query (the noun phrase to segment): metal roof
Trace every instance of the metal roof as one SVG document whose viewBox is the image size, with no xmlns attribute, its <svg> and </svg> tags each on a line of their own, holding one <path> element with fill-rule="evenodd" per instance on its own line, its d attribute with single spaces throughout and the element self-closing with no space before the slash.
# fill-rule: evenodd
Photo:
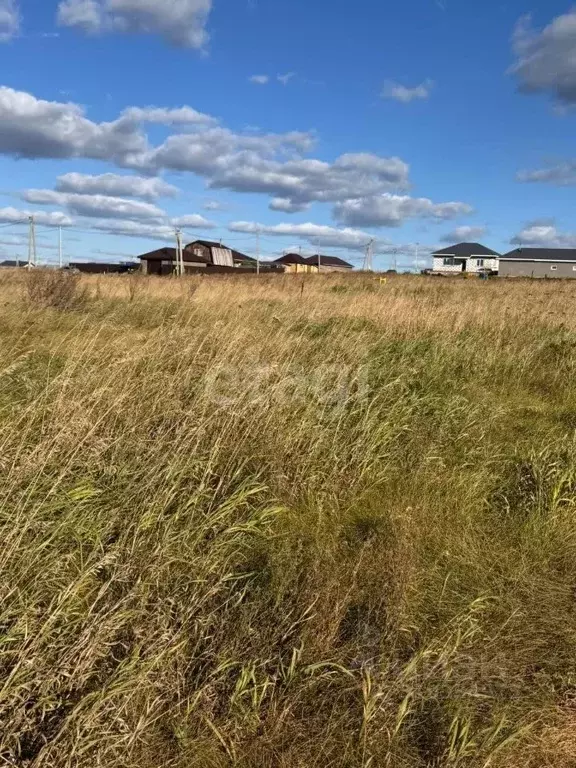
<svg viewBox="0 0 576 768">
<path fill-rule="evenodd" d="M 463 242 L 434 252 L 432 256 L 453 256 L 463 258 L 468 258 L 472 256 L 492 256 L 499 257 L 498 253 L 479 243 L 471 243 Z"/>
</svg>

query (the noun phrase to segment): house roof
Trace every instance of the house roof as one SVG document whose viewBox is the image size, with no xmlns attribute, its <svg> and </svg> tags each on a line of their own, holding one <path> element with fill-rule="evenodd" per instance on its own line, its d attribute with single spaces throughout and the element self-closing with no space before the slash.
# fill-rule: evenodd
<svg viewBox="0 0 576 768">
<path fill-rule="evenodd" d="M 337 266 L 349 268 L 353 268 L 353 266 L 339 257 L 333 256 L 319 255 L 315 255 L 309 257 L 304 260 L 307 264 L 313 265 L 317 265 L 320 259 L 321 266 L 332 266 L 337 267 Z"/>
<path fill-rule="evenodd" d="M 254 262 L 257 260 L 253 258 L 234 249 L 230 249 L 232 250 L 233 259 L 236 261 Z"/>
<path fill-rule="evenodd" d="M 141 255 L 137 257 L 141 260 L 170 260 L 175 262 L 177 259 L 177 253 L 176 248 L 164 247 Z M 183 256 L 184 262 L 202 263 L 205 264 L 211 263 L 206 257 L 194 254 L 189 251 L 183 250 Z"/>
<path fill-rule="evenodd" d="M 576 249 L 531 248 L 520 247 L 500 257 L 504 260 L 543 261 L 551 261 L 555 262 L 562 261 L 576 262 Z"/>
<path fill-rule="evenodd" d="M 197 240 L 192 242 L 185 246 L 185 248 L 189 248 L 196 244 L 202 245 L 210 248 L 214 247 L 219 248 L 224 248 L 228 247 L 219 242 L 204 240 Z"/>
<path fill-rule="evenodd" d="M 187 249 L 192 250 L 194 245 L 200 245 L 210 249 L 214 248 L 230 250 L 235 261 L 255 262 L 256 260 L 249 256 L 230 247 L 223 243 L 219 242 L 204 240 L 196 240 L 186 245 L 185 250 Z"/>
<path fill-rule="evenodd" d="M 275 263 L 286 264 L 309 264 L 309 262 L 299 254 L 295 253 L 288 253 L 275 260 L 274 264 Z"/>
<path fill-rule="evenodd" d="M 473 243 L 463 242 L 434 252 L 432 256 L 453 256 L 461 258 L 468 258 L 472 256 L 499 256 L 499 254 L 483 245 L 479 243 Z"/>
</svg>

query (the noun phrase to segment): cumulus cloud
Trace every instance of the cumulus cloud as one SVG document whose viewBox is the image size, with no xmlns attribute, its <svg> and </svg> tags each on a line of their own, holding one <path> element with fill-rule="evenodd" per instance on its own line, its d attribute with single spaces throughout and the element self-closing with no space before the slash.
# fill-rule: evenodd
<svg viewBox="0 0 576 768">
<path fill-rule="evenodd" d="M 486 234 L 486 227 L 482 226 L 473 226 L 466 225 L 457 227 L 453 230 L 441 236 L 440 240 L 444 243 L 473 242 L 482 237 Z"/>
<path fill-rule="evenodd" d="M 121 118 L 125 121 L 140 123 L 148 123 L 165 125 L 170 126 L 195 126 L 210 125 L 217 122 L 216 118 L 196 110 L 188 106 L 184 106 L 175 108 L 163 108 L 151 106 L 146 108 L 134 107 L 129 107 L 122 112 Z"/>
<path fill-rule="evenodd" d="M 288 213 L 293 213 L 300 212 L 307 209 L 309 207 L 309 203 L 305 202 L 303 203 L 295 202 L 287 198 L 273 198 L 269 204 L 269 208 L 274 211 L 278 211 Z"/>
<path fill-rule="evenodd" d="M 68 193 L 45 189 L 29 189 L 22 193 L 22 198 L 27 202 L 39 205 L 57 205 L 66 207 L 70 212 L 81 216 L 129 219 L 151 219 L 162 220 L 166 215 L 164 211 L 155 205 L 149 203 L 121 198 L 95 194 L 91 195 Z"/>
<path fill-rule="evenodd" d="M 19 210 L 11 207 L 0 208 L 0 223 L 22 223 L 27 222 L 30 216 L 34 216 L 36 223 L 46 226 L 56 227 L 60 226 L 65 227 L 73 225 L 73 220 L 63 212 L 37 212 L 25 210 Z"/>
<path fill-rule="evenodd" d="M 420 84 L 413 87 L 408 87 L 393 81 L 389 81 L 385 84 L 381 94 L 383 98 L 395 100 L 401 103 L 406 104 L 420 100 L 427 100 L 430 96 L 434 84 L 432 80 L 428 79 Z"/>
<path fill-rule="evenodd" d="M 99 159 L 150 178 L 138 176 L 66 174 L 57 184 L 56 192 L 68 195 L 93 195 L 150 200 L 173 193 L 174 188 L 153 177 L 165 170 L 192 173 L 204 179 L 208 188 L 269 195 L 272 210 L 293 213 L 305 210 L 312 203 L 331 203 L 336 219 L 349 226 L 397 226 L 407 218 L 422 217 L 449 219 L 472 210 L 464 203 L 435 203 L 425 198 L 413 198 L 400 193 L 409 188 L 409 165 L 396 156 L 384 157 L 369 153 L 346 153 L 329 162 L 309 157 L 318 139 L 313 132 L 292 131 L 276 133 L 235 132 L 218 124 L 209 116 L 185 106 L 176 109 L 129 107 L 114 121 L 98 123 L 89 119 L 77 104 L 43 101 L 30 94 L 0 87 L 0 154 L 29 158 L 80 158 Z M 156 146 L 152 146 L 144 129 L 147 123 L 163 124 L 172 130 L 184 125 L 187 131 L 171 133 Z"/>
<path fill-rule="evenodd" d="M 121 163 L 133 153 L 141 153 L 148 149 L 147 139 L 136 124 L 119 119 L 113 122 L 95 123 L 86 118 L 82 108 L 75 104 L 41 100 L 30 94 L 3 86 L 0 90 L 0 153 L 21 158 L 66 158 L 81 157 L 114 161 Z"/>
<path fill-rule="evenodd" d="M 190 214 L 174 218 L 170 221 L 174 227 L 185 228 L 190 228 L 211 229 L 216 227 L 217 225 L 213 222 L 198 214 Z"/>
<path fill-rule="evenodd" d="M 314 202 L 338 202 L 352 197 L 373 195 L 386 189 L 407 187 L 409 169 L 406 163 L 396 157 L 384 158 L 367 154 L 348 154 L 340 156 L 332 163 L 311 159 L 300 158 L 284 161 L 272 158 L 266 148 L 266 141 L 263 136 L 263 140 L 259 149 L 243 151 L 236 138 L 226 152 L 219 154 L 213 153 L 211 165 L 203 167 L 204 175 L 209 176 L 209 187 L 224 188 L 234 191 L 270 194 L 276 199 L 275 210 L 280 204 L 282 210 L 303 210 L 307 204 Z M 198 164 L 195 150 L 188 158 L 188 163 Z M 174 161 L 161 154 L 162 165 Z M 209 158 L 201 149 L 200 154 L 204 162 Z"/>
<path fill-rule="evenodd" d="M 513 245 L 531 247 L 568 248 L 576 248 L 576 233 L 562 232 L 558 230 L 553 220 L 545 219 L 528 222 L 522 230 L 510 240 Z"/>
<path fill-rule="evenodd" d="M 517 175 L 517 180 L 526 183 L 547 183 L 559 186 L 571 186 L 576 185 L 576 161 L 567 161 L 557 165 L 535 170 L 526 170 L 520 171 Z"/>
<path fill-rule="evenodd" d="M 107 234 L 157 240 L 166 242 L 175 243 L 175 234 L 174 227 L 169 224 L 149 224 L 128 220 L 103 219 L 99 220 L 97 219 L 89 223 L 90 229 Z"/>
<path fill-rule="evenodd" d="M 250 82 L 257 85 L 265 85 L 269 83 L 270 79 L 269 75 L 254 75 L 249 78 Z"/>
<path fill-rule="evenodd" d="M 576 10 L 572 10 L 567 13 L 554 18 L 550 24 L 541 30 L 533 29 L 530 16 L 522 17 L 517 24 L 513 36 L 513 50 L 517 59 L 510 71 L 517 77 L 520 90 L 524 92 L 550 92 L 561 104 L 570 105 L 576 103 Z"/>
<path fill-rule="evenodd" d="M 163 197 L 175 197 L 178 193 L 178 189 L 158 178 L 153 177 L 147 178 L 109 173 L 98 175 L 89 175 L 72 172 L 58 177 L 56 184 L 56 191 L 84 195 L 104 195 L 114 197 L 133 197 L 151 201 Z"/>
<path fill-rule="evenodd" d="M 446 220 L 471 213 L 473 209 L 467 204 L 459 202 L 434 203 L 426 198 L 415 198 L 385 193 L 381 195 L 355 199 L 348 199 L 336 205 L 334 211 L 336 219 L 345 224 L 353 226 L 382 226 L 393 227 L 400 226 L 406 219 L 415 218 L 431 218 L 441 220 Z"/>
<path fill-rule="evenodd" d="M 275 236 L 296 237 L 301 238 L 313 245 L 323 247 L 345 248 L 355 250 L 363 250 L 372 238 L 368 233 L 348 228 L 340 229 L 333 227 L 311 223 L 299 224 L 284 223 L 269 226 L 254 222 L 236 221 L 228 225 L 229 231 L 253 234 L 258 233 Z"/>
<path fill-rule="evenodd" d="M 20 17 L 17 5 L 15 0 L 0 0 L 0 42 L 6 42 L 10 40 L 18 34 L 20 23 Z"/>
<path fill-rule="evenodd" d="M 209 41 L 206 26 L 213 0 L 167 0 L 163 3 L 153 0 L 62 0 L 58 7 L 58 23 L 63 26 L 76 27 L 87 33 L 117 32 L 132 33 L 158 34 L 170 43 L 179 46 L 200 49 Z"/>
<path fill-rule="evenodd" d="M 225 210 L 226 207 L 224 203 L 214 200 L 206 200 L 203 205 L 204 210 L 211 211 L 218 211 Z"/>
</svg>

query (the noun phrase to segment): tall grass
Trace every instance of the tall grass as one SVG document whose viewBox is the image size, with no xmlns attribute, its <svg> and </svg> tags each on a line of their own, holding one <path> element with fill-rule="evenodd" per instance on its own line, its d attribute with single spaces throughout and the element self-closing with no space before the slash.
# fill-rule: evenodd
<svg viewBox="0 0 576 768">
<path fill-rule="evenodd" d="M 0 765 L 47 767 L 291 768 L 560 767 L 576 765 L 576 379 L 576 284 L 558 282 L 467 282 L 399 277 L 382 286 L 365 277 L 142 279 L 104 277 L 84 280 L 85 302 L 72 310 L 30 302 L 22 276 L 13 273 L 0 284 L 0 528 Z"/>
</svg>

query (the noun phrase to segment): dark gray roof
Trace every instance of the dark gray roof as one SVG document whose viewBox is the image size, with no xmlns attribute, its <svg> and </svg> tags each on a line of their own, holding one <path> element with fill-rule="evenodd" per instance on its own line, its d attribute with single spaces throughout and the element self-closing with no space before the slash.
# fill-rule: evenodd
<svg viewBox="0 0 576 768">
<path fill-rule="evenodd" d="M 463 258 L 468 258 L 472 256 L 499 256 L 499 254 L 483 245 L 478 243 L 468 243 L 464 242 L 451 246 L 445 248 L 434 252 L 432 256 L 453 256 Z"/>
<path fill-rule="evenodd" d="M 340 258 L 335 256 L 318 255 L 314 255 L 309 257 L 305 259 L 305 263 L 312 265 L 317 265 L 319 258 L 321 266 L 329 266 L 340 267 L 353 268 L 352 265 Z"/>
<path fill-rule="evenodd" d="M 135 257 L 140 259 L 149 261 L 166 260 L 177 261 L 177 253 L 175 248 L 168 247 L 164 247 Z M 184 262 L 201 263 L 207 264 L 210 263 L 206 258 L 193 253 L 193 252 L 183 249 L 183 258 Z"/>
<path fill-rule="evenodd" d="M 308 261 L 299 254 L 295 253 L 286 254 L 275 260 L 275 263 L 286 264 L 288 265 L 293 264 L 308 264 Z"/>
<path fill-rule="evenodd" d="M 576 249 L 531 248 L 520 247 L 500 257 L 504 260 L 544 261 L 554 261 L 552 262 L 565 261 L 576 262 Z"/>
</svg>

